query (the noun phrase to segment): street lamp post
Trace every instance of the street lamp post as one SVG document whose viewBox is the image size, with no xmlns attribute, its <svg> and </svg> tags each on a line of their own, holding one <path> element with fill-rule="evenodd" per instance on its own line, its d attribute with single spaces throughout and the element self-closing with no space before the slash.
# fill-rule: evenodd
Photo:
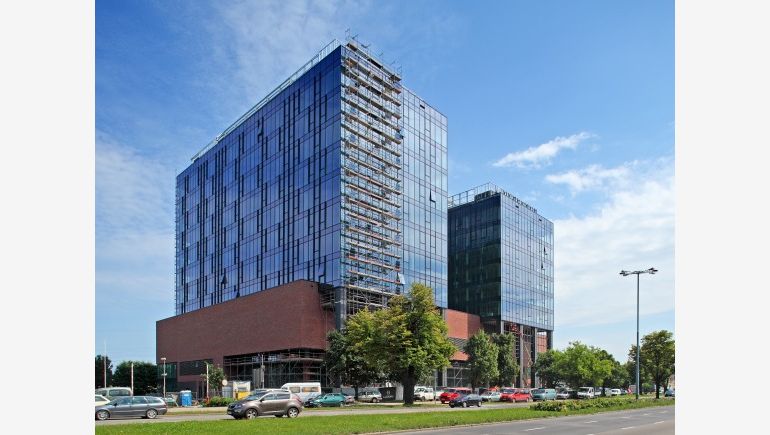
<svg viewBox="0 0 770 435">
<path fill-rule="evenodd" d="M 165 402 L 166 398 L 166 375 L 167 377 L 166 368 L 166 358 L 162 356 L 161 360 L 163 365 L 163 371 L 162 375 L 163 381 L 163 399 Z"/>
<path fill-rule="evenodd" d="M 654 274 L 659 271 L 652 267 L 646 270 L 632 271 L 621 270 L 620 275 L 625 276 L 633 274 L 637 275 L 637 314 L 636 318 L 637 322 L 636 327 L 636 374 L 635 397 L 637 401 L 639 399 L 640 381 L 640 350 L 639 327 L 639 275 L 645 273 Z"/>
</svg>

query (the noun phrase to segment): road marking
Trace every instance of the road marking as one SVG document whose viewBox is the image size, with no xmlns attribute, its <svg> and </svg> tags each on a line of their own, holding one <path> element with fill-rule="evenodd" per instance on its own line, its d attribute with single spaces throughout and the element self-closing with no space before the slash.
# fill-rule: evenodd
<svg viewBox="0 0 770 435">
<path fill-rule="evenodd" d="M 633 426 L 629 427 L 624 427 L 620 429 L 623 430 L 634 428 Z"/>
<path fill-rule="evenodd" d="M 619 418 L 628 419 L 633 418 L 629 416 L 622 416 Z"/>
<path fill-rule="evenodd" d="M 666 422 L 664 421 L 658 421 L 656 422 L 652 423 L 654 424 L 658 424 Z"/>
<path fill-rule="evenodd" d="M 663 414 L 667 412 L 668 411 L 662 411 L 658 413 Z"/>
<path fill-rule="evenodd" d="M 643 416 L 648 416 L 651 414 L 647 413 L 644 413 Z"/>
<path fill-rule="evenodd" d="M 536 430 L 545 429 L 545 427 L 535 427 L 537 428 L 532 428 L 524 430 L 525 431 L 531 431 Z"/>
<path fill-rule="evenodd" d="M 592 421 L 585 421 L 584 423 L 588 424 L 589 423 L 595 423 L 598 421 L 594 420 L 590 420 Z"/>
</svg>

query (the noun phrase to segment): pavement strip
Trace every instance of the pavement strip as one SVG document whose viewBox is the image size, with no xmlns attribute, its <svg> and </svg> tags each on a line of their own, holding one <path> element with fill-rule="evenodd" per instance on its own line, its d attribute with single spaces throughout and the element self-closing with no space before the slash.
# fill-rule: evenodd
<svg viewBox="0 0 770 435">
<path fill-rule="evenodd" d="M 622 427 L 621 430 L 624 430 L 634 428 L 634 426 L 629 426 L 631 427 Z"/>
<path fill-rule="evenodd" d="M 599 421 L 593 420 L 589 420 L 591 421 L 588 421 L 582 422 L 586 424 L 591 423 L 595 423 Z"/>
<path fill-rule="evenodd" d="M 664 421 L 658 421 L 656 422 L 652 423 L 654 424 L 658 424 L 666 422 Z"/>
<path fill-rule="evenodd" d="M 523 431 L 529 431 L 545 429 L 547 427 L 538 427 L 534 428 L 526 429 Z"/>
</svg>

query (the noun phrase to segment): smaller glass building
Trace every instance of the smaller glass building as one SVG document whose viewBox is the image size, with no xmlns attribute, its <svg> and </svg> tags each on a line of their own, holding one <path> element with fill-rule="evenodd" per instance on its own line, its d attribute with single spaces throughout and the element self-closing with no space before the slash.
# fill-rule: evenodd
<svg viewBox="0 0 770 435">
<path fill-rule="evenodd" d="M 449 201 L 448 220 L 449 224 L 448 245 L 448 306 L 452 309 L 479 315 L 485 331 L 498 333 L 509 332 L 518 335 L 516 347 L 522 372 L 521 381 L 526 385 L 526 378 L 534 381 L 528 369 L 539 351 L 551 348 L 554 316 L 553 223 L 539 214 L 536 209 L 493 184 L 489 183 L 451 197 Z"/>
</svg>

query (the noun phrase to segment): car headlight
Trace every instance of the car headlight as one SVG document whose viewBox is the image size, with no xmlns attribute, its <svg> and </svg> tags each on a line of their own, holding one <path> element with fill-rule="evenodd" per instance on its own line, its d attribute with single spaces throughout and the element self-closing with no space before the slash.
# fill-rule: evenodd
<svg viewBox="0 0 770 435">
<path fill-rule="evenodd" d="M 236 409 L 242 408 L 242 404 L 235 404 L 233 408 Z"/>
</svg>

